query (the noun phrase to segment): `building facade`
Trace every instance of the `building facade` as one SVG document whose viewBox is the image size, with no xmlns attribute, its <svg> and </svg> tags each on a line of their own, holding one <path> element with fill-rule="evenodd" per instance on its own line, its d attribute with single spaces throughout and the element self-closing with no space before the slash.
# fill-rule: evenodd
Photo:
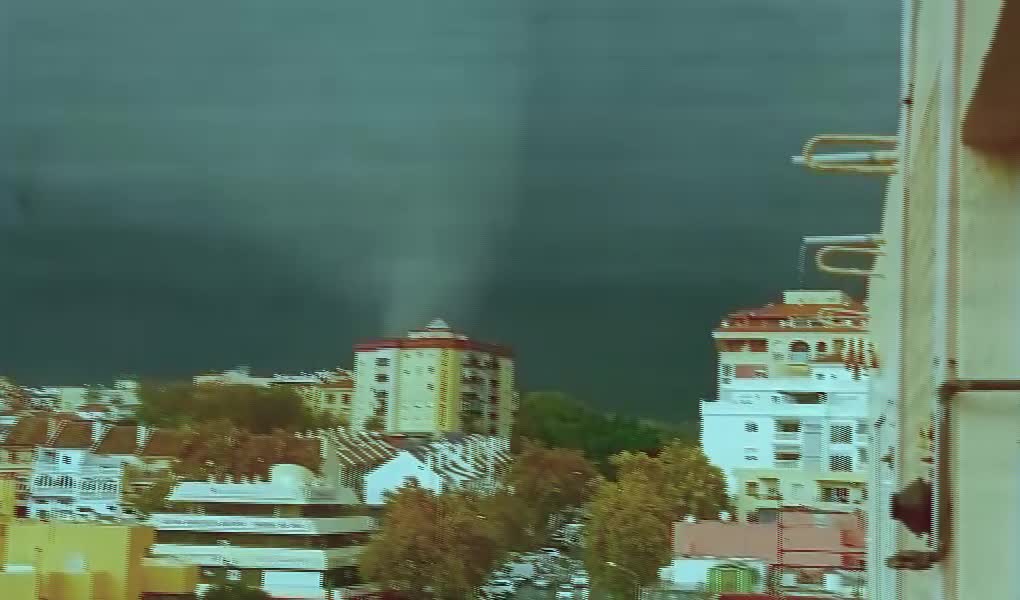
<svg viewBox="0 0 1020 600">
<path fill-rule="evenodd" d="M 456 432 L 481 433 L 509 438 L 514 414 L 514 363 L 510 350 L 504 347 L 475 341 L 455 332 L 442 320 L 436 319 L 424 329 L 409 332 L 406 338 L 369 341 L 355 346 L 355 393 L 351 424 L 355 427 L 381 430 L 386 432 L 423 434 Z"/>
<path fill-rule="evenodd" d="M 354 581 L 358 556 L 377 526 L 375 520 L 358 500 L 353 490 L 338 483 L 336 465 L 326 448 L 322 477 L 299 465 L 275 464 L 266 480 L 189 481 L 178 484 L 169 497 L 179 512 L 153 514 L 147 522 L 157 530 L 153 555 L 171 557 L 199 566 L 200 589 L 228 582 L 237 582 L 261 588 L 274 597 L 288 598 L 325 599 L 329 589 L 342 587 Z"/>
<path fill-rule="evenodd" d="M 873 348 L 868 339 L 868 317 L 866 309 L 841 291 L 785 291 L 782 303 L 729 314 L 713 333 L 719 358 L 718 398 L 701 402 L 701 444 L 709 460 L 724 471 L 729 492 L 736 497 L 739 519 L 753 518 L 758 509 L 774 510 L 780 497 L 784 505 L 828 507 L 833 503 L 849 505 L 862 497 L 867 464 L 869 375 L 877 365 Z"/>
</svg>

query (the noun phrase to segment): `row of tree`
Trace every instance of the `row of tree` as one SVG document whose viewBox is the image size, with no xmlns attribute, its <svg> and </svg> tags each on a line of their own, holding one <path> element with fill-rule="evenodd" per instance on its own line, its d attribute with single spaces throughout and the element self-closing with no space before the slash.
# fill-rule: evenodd
<svg viewBox="0 0 1020 600">
<path fill-rule="evenodd" d="M 359 567 L 364 578 L 404 591 L 413 598 L 468 599 L 509 551 L 530 551 L 547 543 L 554 515 L 574 507 L 584 507 L 587 515 L 584 558 L 599 597 L 624 596 L 637 585 L 656 581 L 659 569 L 670 561 L 672 523 L 689 514 L 709 519 L 730 508 L 721 471 L 709 463 L 699 448 L 674 440 L 655 453 L 623 452 L 610 459 L 616 475 L 613 479 L 597 474 L 596 467 L 577 450 L 547 448 L 525 440 L 501 490 L 489 496 L 455 490 L 438 495 L 414 485 L 405 486 L 388 498 L 380 534 L 371 541 L 362 554 Z"/>
</svg>

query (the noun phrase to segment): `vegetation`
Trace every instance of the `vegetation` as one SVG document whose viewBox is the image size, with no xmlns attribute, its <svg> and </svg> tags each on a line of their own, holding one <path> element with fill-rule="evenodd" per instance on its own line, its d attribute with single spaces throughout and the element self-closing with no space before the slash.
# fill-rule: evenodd
<svg viewBox="0 0 1020 600">
<path fill-rule="evenodd" d="M 543 540 L 549 535 L 550 521 L 553 516 L 570 508 L 580 507 L 589 499 L 597 473 L 593 464 L 585 458 L 579 450 L 559 448 L 546 448 L 538 444 L 525 440 L 521 452 L 516 456 L 507 478 L 508 489 L 524 508 L 521 517 L 526 525 L 525 529 L 533 540 Z"/>
<path fill-rule="evenodd" d="M 411 483 L 401 488 L 388 498 L 380 531 L 365 548 L 359 560 L 359 569 L 364 579 L 375 581 L 403 592 L 413 599 L 431 597 L 443 600 L 461 600 L 471 597 L 501 559 L 505 548 L 499 539 L 498 528 L 491 523 L 487 516 L 480 513 L 480 498 L 462 491 L 437 495 Z"/>
<path fill-rule="evenodd" d="M 668 441 L 677 438 L 694 444 L 697 429 L 689 425 L 672 426 L 651 422 L 643 422 L 615 415 L 606 415 L 565 394 L 558 392 L 532 392 L 523 395 L 516 419 L 512 443 L 516 452 L 523 447 L 524 440 L 536 440 L 550 447 L 580 449 L 605 475 L 612 475 L 611 456 L 623 451 L 641 451 L 654 454 Z"/>
<path fill-rule="evenodd" d="M 272 597 L 261 589 L 247 586 L 241 584 L 231 583 L 232 584 L 219 585 L 211 587 L 203 596 L 203 600 L 271 600 Z"/>
<path fill-rule="evenodd" d="M 607 593 L 625 594 L 637 584 L 646 585 L 657 580 L 659 569 L 670 560 L 672 523 L 686 515 L 713 519 L 721 511 L 730 509 L 722 472 L 710 464 L 700 449 L 674 440 L 654 457 L 644 453 L 623 452 L 612 458 L 617 474 L 617 481 L 601 480 L 589 506 L 590 522 L 586 530 L 586 562 L 594 584 Z"/>
<path fill-rule="evenodd" d="M 222 419 L 186 429 L 187 442 L 175 468 L 176 473 L 188 479 L 222 478 L 228 476 L 266 478 L 271 466 L 277 464 L 298 464 L 317 472 L 320 467 L 320 456 L 315 441 L 296 438 L 293 433 L 278 429 L 269 434 L 256 434 L 236 426 L 228 420 Z"/>
<path fill-rule="evenodd" d="M 171 470 L 162 470 L 153 474 L 128 464 L 125 468 L 124 478 L 127 484 L 125 489 L 132 490 L 124 496 L 124 503 L 143 519 L 154 513 L 171 510 L 170 504 L 167 499 L 178 479 Z"/>
<path fill-rule="evenodd" d="M 140 405 L 136 414 L 140 421 L 150 426 L 174 428 L 226 419 L 236 426 L 257 434 L 269 433 L 277 429 L 293 431 L 335 427 L 339 421 L 327 413 L 314 413 L 297 393 L 288 387 L 272 386 L 266 388 L 247 385 L 172 383 L 144 382 L 139 389 Z"/>
</svg>

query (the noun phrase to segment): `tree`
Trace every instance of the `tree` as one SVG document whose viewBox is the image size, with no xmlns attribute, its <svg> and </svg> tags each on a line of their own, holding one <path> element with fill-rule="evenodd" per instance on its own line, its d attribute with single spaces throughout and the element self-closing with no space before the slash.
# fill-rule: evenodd
<svg viewBox="0 0 1020 600">
<path fill-rule="evenodd" d="M 667 541 L 671 532 L 672 515 L 668 501 L 658 494 L 658 485 L 641 475 L 636 475 L 619 482 L 602 481 L 590 505 L 590 521 L 585 534 L 585 562 L 595 587 L 603 592 L 603 596 L 610 594 L 632 598 L 634 586 L 650 584 L 658 579 L 658 569 L 670 561 L 670 545 Z"/>
<path fill-rule="evenodd" d="M 699 447 L 686 445 L 674 439 L 654 459 L 644 453 L 624 452 L 611 459 L 618 471 L 618 480 L 622 481 L 631 476 L 642 475 L 654 485 L 660 495 L 668 500 L 674 515 L 679 516 L 691 515 L 704 519 L 716 519 L 720 511 L 729 510 L 732 506 L 727 495 L 723 472 L 717 467 L 712 465 Z"/>
<path fill-rule="evenodd" d="M 533 529 L 533 524 L 536 520 L 528 503 L 521 497 L 503 490 L 493 494 L 479 497 L 478 502 L 478 512 L 485 517 L 501 547 L 509 551 L 528 551 L 537 546 L 536 533 Z"/>
<path fill-rule="evenodd" d="M 546 448 L 533 442 L 525 442 L 523 449 L 516 457 L 507 476 L 507 483 L 513 495 L 525 501 L 530 509 L 526 513 L 530 519 L 528 530 L 543 540 L 549 534 L 549 521 L 552 516 L 567 509 L 583 505 L 590 496 L 592 485 L 597 473 L 593 465 L 577 450 L 558 448 Z"/>
<path fill-rule="evenodd" d="M 17 411 L 23 410 L 29 408 L 31 404 L 29 394 L 25 389 L 8 378 L 0 377 L 0 399 L 8 410 Z"/>
<path fill-rule="evenodd" d="M 385 426 L 383 418 L 379 415 L 373 415 L 365 421 L 365 429 L 372 431 L 382 431 Z"/>
<path fill-rule="evenodd" d="M 189 428 L 187 432 L 188 439 L 175 470 L 182 476 L 189 479 L 222 478 L 228 476 L 267 478 L 272 465 L 286 463 L 300 465 L 317 472 L 321 467 L 317 444 L 312 440 L 296 438 L 293 433 L 279 429 L 269 434 L 254 434 L 238 427 L 225 418 Z"/>
<path fill-rule="evenodd" d="M 130 493 L 125 495 L 124 502 L 130 508 L 141 518 L 145 518 L 154 513 L 170 510 L 170 504 L 167 499 L 177 482 L 177 478 L 171 470 L 163 470 L 156 473 L 147 473 L 143 470 L 126 464 L 125 473 L 126 488 L 130 490 L 136 488 Z"/>
<path fill-rule="evenodd" d="M 456 492 L 437 495 L 414 484 L 407 484 L 388 497 L 380 531 L 365 548 L 359 559 L 359 569 L 364 579 L 378 582 L 408 594 L 412 599 L 425 598 L 427 590 L 442 600 L 461 600 L 472 597 L 473 593 L 497 564 L 503 553 L 495 529 L 486 516 L 479 513 L 478 498 L 468 493 Z"/>
<path fill-rule="evenodd" d="M 186 382 L 159 383 L 155 382 L 143 382 L 139 388 L 140 405 L 136 413 L 140 421 L 150 426 L 174 428 L 225 419 L 237 426 L 254 433 L 263 434 L 279 429 L 294 431 L 335 427 L 336 420 L 308 407 L 301 396 L 292 389 L 284 386 L 261 387 L 249 385 L 202 384 L 196 385 Z"/>
<path fill-rule="evenodd" d="M 580 450 L 606 475 L 612 475 L 611 456 L 626 450 L 656 452 L 668 441 L 677 438 L 693 442 L 696 429 L 687 424 L 674 426 L 658 423 L 644 423 L 616 415 L 608 415 L 593 409 L 580 401 L 560 392 L 530 392 L 523 396 L 515 421 L 512 441 L 513 451 L 519 451 L 528 439 L 538 441 L 550 447 L 572 448 Z"/>
<path fill-rule="evenodd" d="M 234 583 L 231 584 L 217 585 L 210 588 L 203 596 L 203 600 L 272 600 L 271 596 L 261 589 Z"/>
<path fill-rule="evenodd" d="M 636 577 L 638 583 L 647 584 L 657 580 L 658 569 L 670 560 L 672 523 L 686 515 L 695 515 L 702 518 L 716 518 L 719 512 L 730 508 L 722 472 L 709 463 L 700 448 L 689 446 L 674 439 L 655 458 L 643 453 L 624 452 L 612 458 L 617 473 L 617 482 L 601 480 L 589 508 L 591 520 L 586 531 L 586 560 L 594 580 L 605 589 L 615 593 L 623 593 Z"/>
</svg>

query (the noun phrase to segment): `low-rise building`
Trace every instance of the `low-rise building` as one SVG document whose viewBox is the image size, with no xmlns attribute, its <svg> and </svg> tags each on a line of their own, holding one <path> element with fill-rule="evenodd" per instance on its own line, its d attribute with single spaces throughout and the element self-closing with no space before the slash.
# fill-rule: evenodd
<svg viewBox="0 0 1020 600">
<path fill-rule="evenodd" d="M 148 522 L 157 530 L 154 554 L 187 561 L 200 567 L 200 589 L 219 583 L 238 582 L 261 588 L 275 597 L 290 598 L 323 599 L 331 587 L 342 587 L 356 580 L 355 567 L 362 548 L 376 528 L 376 520 L 358 500 L 354 490 L 339 483 L 334 452 L 327 441 L 324 445 L 321 477 L 300 465 L 280 464 L 272 466 L 268 479 L 242 479 L 222 481 L 189 481 L 178 484 L 169 498 L 179 512 L 153 514 Z"/>
<path fill-rule="evenodd" d="M 5 600 L 176 600 L 194 600 L 198 573 L 194 566 L 175 561 L 152 557 L 149 553 L 154 537 L 153 528 L 143 526 L 88 523 L 44 522 L 12 518 L 14 485 L 9 481 L 0 481 L 0 596 Z"/>
<path fill-rule="evenodd" d="M 734 567 L 754 571 L 752 589 L 716 589 L 711 591 L 776 592 L 822 592 L 838 594 L 844 593 L 848 584 L 860 592 L 864 584 L 864 522 L 859 515 L 786 509 L 782 511 L 780 519 L 770 523 L 752 523 L 691 520 L 675 523 L 673 529 L 673 559 L 670 565 L 660 571 L 660 577 L 675 589 L 706 590 L 713 571 Z"/>
<path fill-rule="evenodd" d="M 396 453 L 365 476 L 365 502 L 371 505 L 384 504 L 386 495 L 411 482 L 438 494 L 453 489 L 463 489 L 486 493 L 496 491 L 501 476 L 509 465 L 509 440 L 495 436 L 448 434 L 431 438 L 419 438 L 407 436 L 387 436 L 386 441 L 398 449 Z"/>
</svg>

